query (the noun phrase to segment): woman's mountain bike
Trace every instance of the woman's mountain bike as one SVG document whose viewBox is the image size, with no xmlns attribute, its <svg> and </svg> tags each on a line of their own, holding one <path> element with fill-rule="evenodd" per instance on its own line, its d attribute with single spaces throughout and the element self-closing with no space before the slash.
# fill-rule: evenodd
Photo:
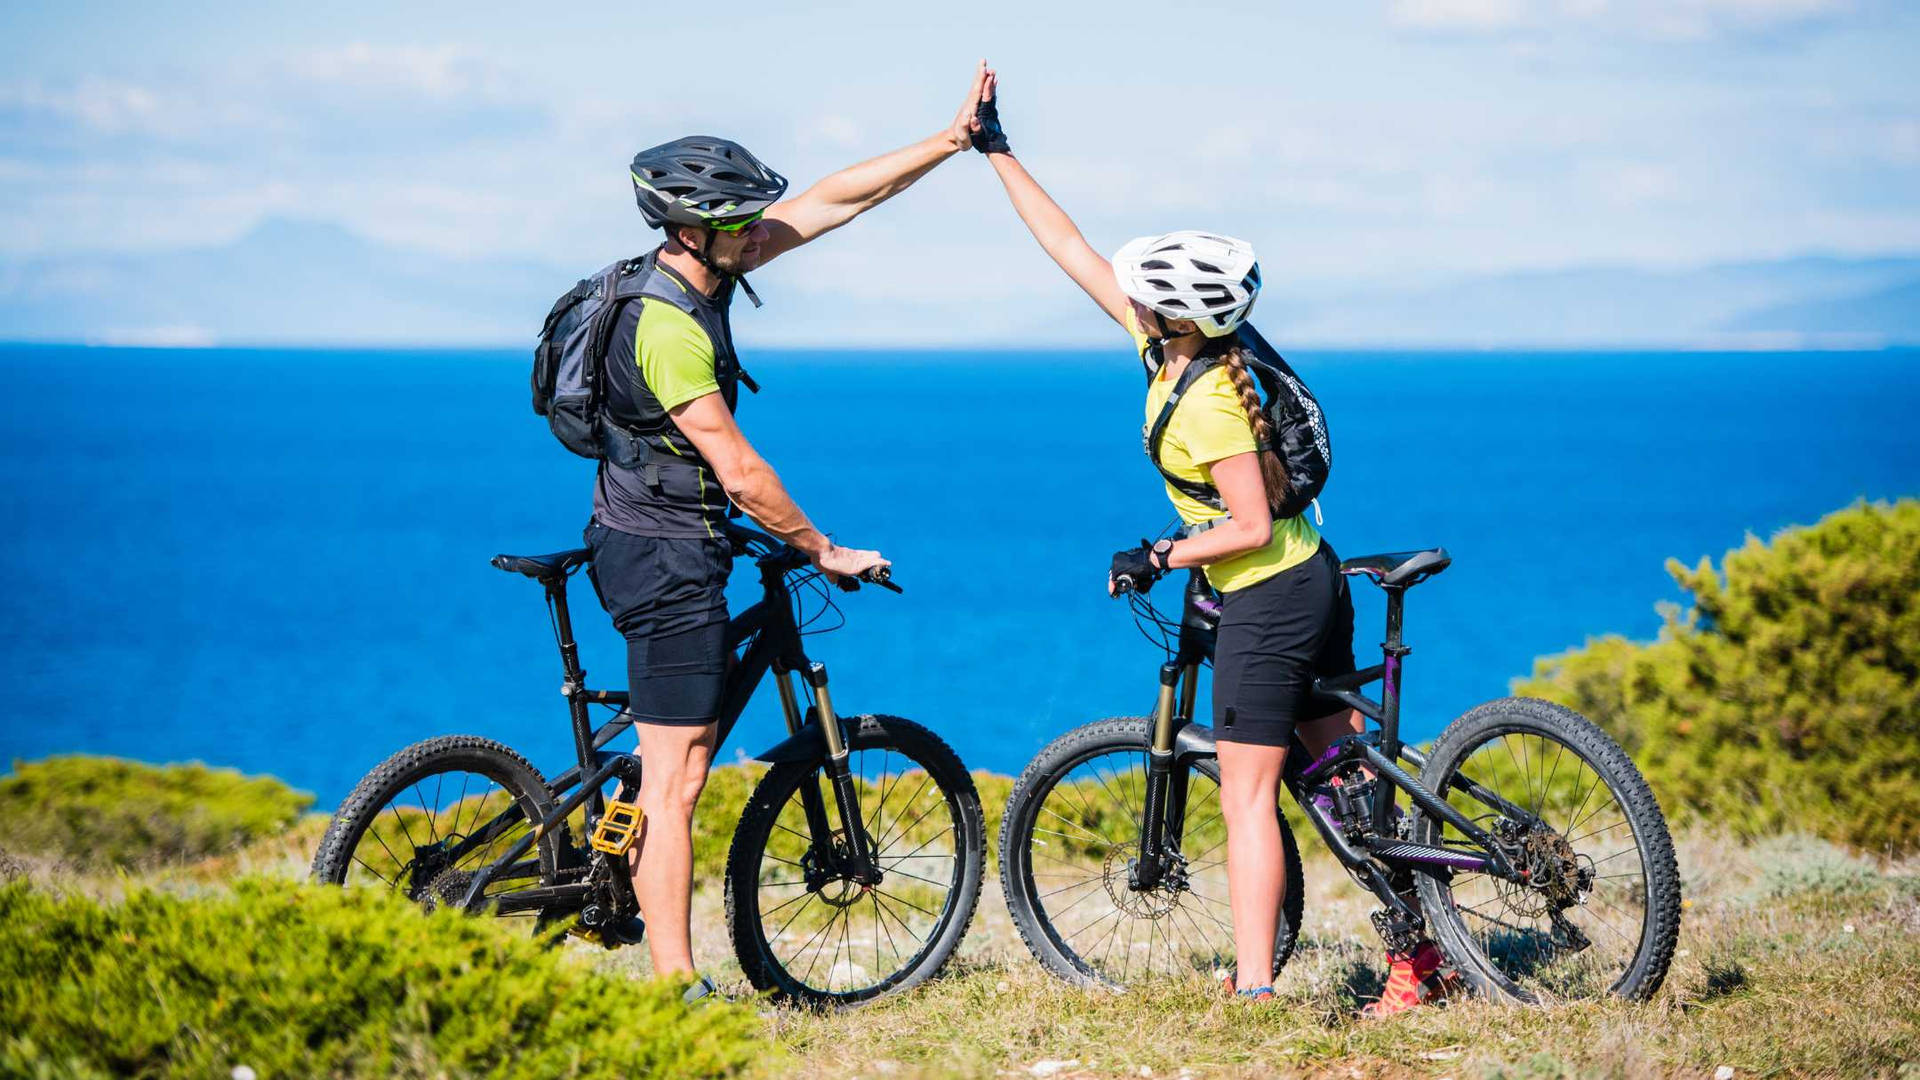
<svg viewBox="0 0 1920 1080">
<path fill-rule="evenodd" d="M 884 714 L 841 717 L 833 707 L 825 666 L 808 658 L 801 643 L 810 623 L 833 606 L 830 592 L 804 555 L 754 530 L 729 528 L 735 554 L 754 556 L 765 596 L 730 621 L 726 642 L 736 655 L 727 677 L 718 741 L 724 743 L 763 676 L 773 672 L 789 736 L 757 757 L 771 765 L 752 793 L 734 835 L 725 870 L 726 909 L 737 958 L 753 987 L 802 1003 L 853 1004 L 915 985 L 939 969 L 955 950 L 975 907 L 983 870 L 983 825 L 975 784 L 957 756 L 927 727 Z M 535 557 L 497 555 L 492 565 L 542 583 L 560 653 L 577 762 L 550 782 L 517 753 L 493 740 L 463 735 L 430 739 L 401 750 L 369 773 L 340 806 L 315 855 L 313 877 L 325 883 L 393 889 L 424 905 L 526 919 L 541 930 L 563 926 L 610 947 L 633 943 L 637 909 L 628 874 L 628 853 L 641 823 L 634 797 L 642 763 L 635 755 L 602 748 L 633 722 L 623 711 L 594 730 L 589 706 L 622 708 L 628 694 L 586 688 L 567 607 L 567 578 L 592 558 L 585 549 Z M 822 601 L 810 619 L 797 610 L 796 595 Z M 883 569 L 864 580 L 896 590 Z"/>
<path fill-rule="evenodd" d="M 1372 918 L 1390 948 L 1403 949 L 1429 933 L 1472 987 L 1493 998 L 1527 1001 L 1615 996 L 1643 1000 L 1660 987 L 1675 949 L 1680 909 L 1678 874 L 1666 823 L 1647 784 L 1624 752 L 1596 726 L 1571 710 L 1540 700 L 1509 698 L 1480 705 L 1450 723 L 1426 754 L 1398 738 L 1403 664 L 1402 615 L 1406 591 L 1451 564 L 1444 548 L 1347 559 L 1342 573 L 1367 576 L 1387 594 L 1383 663 L 1315 686 L 1376 722 L 1377 730 L 1340 739 L 1313 761 L 1296 740 L 1283 779 L 1302 815 L 1349 873 L 1384 905 Z M 1163 617 L 1126 581 L 1138 620 L 1168 652 L 1153 716 L 1103 720 L 1069 731 L 1044 748 L 1013 787 L 1000 836 L 1002 882 L 1014 920 L 1030 950 L 1048 970 L 1069 980 L 1120 988 L 1154 977 L 1222 975 L 1234 956 L 1213 730 L 1193 721 L 1199 669 L 1211 656 L 1220 608 L 1196 569 L 1178 622 Z M 1276 973 L 1294 950 L 1302 923 L 1302 866 L 1288 821 L 1276 806 L 1283 841 L 1285 888 L 1275 945 Z M 1358 692 L 1377 679 L 1384 684 L 1379 702 Z"/>
</svg>

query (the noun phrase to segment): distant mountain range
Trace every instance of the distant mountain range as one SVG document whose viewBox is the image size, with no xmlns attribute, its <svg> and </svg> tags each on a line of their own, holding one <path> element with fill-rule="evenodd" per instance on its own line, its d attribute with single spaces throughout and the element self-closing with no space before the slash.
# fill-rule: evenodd
<svg viewBox="0 0 1920 1080">
<path fill-rule="evenodd" d="M 384 247 L 331 224 L 270 219 L 227 246 L 161 253 L 0 258 L 0 340 L 146 344 L 519 345 L 529 343 L 552 299 L 590 266 L 564 268 L 521 260 L 462 260 Z M 1275 282 L 1260 304 L 1263 328 L 1298 345 L 1473 347 L 1862 347 L 1920 343 L 1920 257 L 1848 258 L 1813 256 L 1678 270 L 1604 266 L 1468 277 L 1430 286 L 1313 291 Z M 930 300 L 863 297 L 855 290 L 803 279 L 773 314 L 742 334 L 762 344 L 1098 344 L 1106 340 L 1076 294 L 1063 288 L 1018 322 L 990 321 L 958 290 L 929 290 Z"/>
</svg>

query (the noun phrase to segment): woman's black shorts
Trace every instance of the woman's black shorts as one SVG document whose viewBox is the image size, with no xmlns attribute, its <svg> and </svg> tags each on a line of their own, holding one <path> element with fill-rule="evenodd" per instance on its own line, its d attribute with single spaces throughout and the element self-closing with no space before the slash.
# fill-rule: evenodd
<svg viewBox="0 0 1920 1080">
<path fill-rule="evenodd" d="M 1283 747 L 1290 743 L 1296 723 L 1318 719 L 1343 710 L 1347 706 L 1312 693 L 1313 679 L 1355 671 L 1352 643 L 1354 615 L 1349 591 L 1332 547 L 1323 541 L 1315 556 L 1255 585 L 1224 593 L 1214 661 L 1214 730 L 1218 740 Z"/>
<path fill-rule="evenodd" d="M 598 597 L 628 644 L 629 711 L 638 722 L 672 725 L 700 725 L 717 720 L 727 667 L 725 586 L 733 564 L 730 546 L 723 540 L 645 537 L 614 530 L 597 523 L 589 524 L 584 536 L 595 557 L 588 570 Z"/>
</svg>

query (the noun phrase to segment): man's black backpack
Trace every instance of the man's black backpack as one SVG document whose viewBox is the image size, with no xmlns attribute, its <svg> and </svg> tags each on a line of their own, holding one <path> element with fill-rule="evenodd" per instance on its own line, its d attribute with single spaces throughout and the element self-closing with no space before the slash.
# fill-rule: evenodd
<svg viewBox="0 0 1920 1080">
<path fill-rule="evenodd" d="M 1316 399 L 1277 351 L 1248 323 L 1238 328 L 1238 342 L 1247 358 L 1246 366 L 1260 385 L 1263 408 L 1273 432 L 1271 449 L 1282 461 L 1289 481 L 1288 490 L 1277 501 L 1276 519 L 1298 516 L 1314 502 L 1326 484 L 1331 468 L 1331 448 L 1324 416 Z M 1179 400 L 1199 378 L 1225 362 L 1221 355 L 1201 355 L 1188 363 L 1154 422 L 1145 430 L 1145 450 L 1168 484 L 1204 505 L 1225 511 L 1224 503 L 1217 488 L 1173 475 L 1160 462 L 1160 444 Z M 1156 373 L 1150 367 L 1149 380 Z"/>
<path fill-rule="evenodd" d="M 531 380 L 534 412 L 547 418 L 554 435 L 570 452 L 632 468 L 645 461 L 648 451 L 640 435 L 623 428 L 605 412 L 604 358 L 623 304 L 638 298 L 649 274 L 651 255 L 619 261 L 584 279 L 556 301 L 545 320 L 536 348 Z"/>
</svg>

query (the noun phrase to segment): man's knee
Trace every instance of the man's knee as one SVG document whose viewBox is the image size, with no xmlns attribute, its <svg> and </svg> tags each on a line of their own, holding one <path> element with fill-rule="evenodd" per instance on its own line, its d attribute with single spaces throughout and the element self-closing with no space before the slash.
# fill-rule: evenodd
<svg viewBox="0 0 1920 1080">
<path fill-rule="evenodd" d="M 706 783 L 706 769 L 684 766 L 673 768 L 650 767 L 643 762 L 639 801 L 643 811 L 650 816 L 667 820 L 690 820 Z"/>
</svg>

